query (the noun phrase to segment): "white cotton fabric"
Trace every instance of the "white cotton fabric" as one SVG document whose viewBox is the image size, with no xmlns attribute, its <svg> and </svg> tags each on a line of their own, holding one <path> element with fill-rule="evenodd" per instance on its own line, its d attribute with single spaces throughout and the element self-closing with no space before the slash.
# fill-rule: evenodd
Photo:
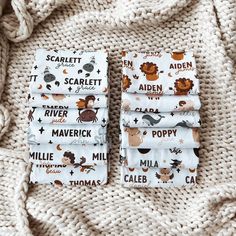
<svg viewBox="0 0 236 236">
<path fill-rule="evenodd" d="M 101 165 L 99 166 L 91 165 L 78 166 L 78 167 L 62 165 L 45 165 L 33 164 L 32 169 L 30 175 L 30 179 L 31 183 L 40 184 L 54 184 L 55 186 L 55 181 L 60 181 L 64 185 L 70 185 L 74 186 L 81 185 L 88 185 L 92 186 L 103 185 L 107 183 L 107 177 L 108 173 L 107 169 L 107 165 Z"/>
<path fill-rule="evenodd" d="M 177 127 L 200 127 L 200 115 L 198 111 L 186 111 L 180 112 L 158 113 L 138 112 L 134 112 L 132 111 L 126 112 L 122 111 L 121 114 L 121 123 L 126 127 L 159 127 L 163 128 L 170 127 L 168 128 Z"/>
<path fill-rule="evenodd" d="M 67 145 L 74 144 L 99 144 L 106 143 L 107 137 L 106 125 L 88 125 L 84 124 L 76 125 L 58 125 L 42 124 L 38 124 L 30 123 L 28 131 L 28 143 L 32 145 L 39 144 L 37 143 L 44 144 L 69 144 Z"/>
<path fill-rule="evenodd" d="M 197 175 L 197 169 L 193 168 L 194 169 L 176 169 L 154 168 L 129 168 L 121 166 L 120 168 L 121 172 L 121 184 L 125 187 L 161 187 L 166 188 L 175 187 L 192 186 L 196 185 L 197 181 L 196 179 Z M 169 172 L 169 174 L 165 175 L 166 174 L 161 174 L 161 171 Z"/>
<path fill-rule="evenodd" d="M 200 100 L 198 95 L 178 96 L 162 96 L 150 94 L 134 94 L 123 92 L 122 94 L 121 109 L 125 111 L 148 112 L 155 112 L 153 113 L 161 112 L 182 111 L 186 111 L 199 110 L 201 106 Z"/>
<path fill-rule="evenodd" d="M 92 95 L 94 94 L 86 95 L 78 95 L 58 94 L 31 94 L 29 100 L 29 106 L 32 107 L 37 107 L 58 108 L 62 109 L 69 108 L 81 108 L 79 109 L 88 108 L 103 108 L 107 107 L 108 103 L 107 98 L 105 95 Z M 87 102 L 88 98 L 90 102 L 88 104 Z"/>
<path fill-rule="evenodd" d="M 151 149 L 146 148 L 134 149 L 129 148 L 121 149 L 121 164 L 126 167 L 135 168 L 143 168 L 147 167 L 158 168 L 197 168 L 199 163 L 198 154 L 198 149 L 182 149 L 175 147 L 174 148 L 166 149 L 153 148 Z"/>
<path fill-rule="evenodd" d="M 29 158 L 30 162 L 37 164 L 43 164 L 66 165 L 79 165 L 77 164 L 86 165 L 106 165 L 108 160 L 108 146 L 106 143 L 102 145 L 75 145 L 53 144 L 48 144 L 30 145 L 30 149 Z M 72 154 L 75 158 L 69 158 Z"/>
<path fill-rule="evenodd" d="M 108 122 L 108 109 L 106 108 L 84 109 L 69 109 L 71 108 L 65 109 L 58 109 L 36 108 L 31 108 L 29 112 L 29 120 L 33 123 L 39 124 L 43 123 L 50 124 L 62 124 L 60 125 L 67 124 L 107 124 Z"/>
<path fill-rule="evenodd" d="M 123 52 L 122 62 L 123 74 L 122 87 L 124 91 L 132 93 L 153 93 L 171 95 L 176 95 L 199 94 L 199 80 L 197 77 L 196 64 L 195 59 L 192 52 L 188 51 L 178 53 L 174 51 L 170 53 L 160 50 L 162 51 L 150 52 Z"/>
<path fill-rule="evenodd" d="M 199 139 L 199 132 L 198 128 L 184 128 L 180 127 L 174 128 L 137 128 L 121 127 L 121 148 L 157 148 L 161 149 L 178 147 L 179 148 L 197 148 L 200 146 Z"/>
<path fill-rule="evenodd" d="M 72 50 L 55 50 L 37 49 L 35 55 L 35 61 L 31 73 L 31 78 L 30 89 L 32 93 L 40 93 L 63 94 L 107 94 L 108 90 L 108 54 L 104 51 L 89 52 Z"/>
</svg>

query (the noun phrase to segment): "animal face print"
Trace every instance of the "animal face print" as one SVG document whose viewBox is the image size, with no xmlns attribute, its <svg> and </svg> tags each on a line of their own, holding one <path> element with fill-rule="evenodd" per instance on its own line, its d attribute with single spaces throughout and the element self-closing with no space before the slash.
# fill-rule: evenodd
<svg viewBox="0 0 236 236">
<path fill-rule="evenodd" d="M 140 70 L 144 73 L 145 73 L 146 77 L 146 79 L 150 81 L 154 81 L 158 79 L 158 74 L 157 76 L 158 69 L 157 65 L 153 63 L 146 62 L 144 63 L 140 66 Z"/>
<path fill-rule="evenodd" d="M 122 54 L 123 75 L 122 82 L 123 91 L 134 93 L 150 94 L 155 93 L 155 94 L 174 95 L 195 95 L 199 94 L 199 80 L 197 76 L 196 65 L 195 59 L 192 52 L 178 52 L 168 53 L 162 50 L 158 52 L 146 52 L 142 53 L 132 52 L 126 52 Z"/>
<path fill-rule="evenodd" d="M 106 96 L 102 95 L 66 95 L 38 94 L 33 94 L 29 99 L 29 106 L 34 107 L 39 107 L 52 109 L 60 107 L 60 109 L 77 108 L 75 109 L 94 108 L 106 108 L 108 104 Z"/>
<path fill-rule="evenodd" d="M 130 52 L 122 52 L 122 64 L 123 68 L 122 87 L 122 101 L 120 121 L 121 121 L 121 146 L 120 150 L 121 176 L 121 182 L 124 187 L 180 187 L 188 185 L 193 185 L 197 183 L 196 175 L 196 168 L 199 162 L 197 151 L 196 151 L 199 146 L 199 128 L 201 123 L 199 113 L 201 105 L 199 97 L 199 81 L 196 72 L 196 63 L 192 52 L 176 51 L 169 53 L 162 50 L 154 52 L 146 52 L 142 53 Z"/>
<path fill-rule="evenodd" d="M 36 52 L 34 65 L 32 69 L 30 79 L 31 77 L 30 89 L 32 93 L 67 94 L 105 94 L 107 93 L 108 83 L 107 73 L 108 67 L 108 61 L 107 59 L 108 55 L 105 51 L 89 52 L 78 51 L 60 50 L 49 51 L 45 49 L 38 49 Z"/>
<path fill-rule="evenodd" d="M 161 96 L 153 94 L 135 94 L 124 92 L 122 94 L 122 110 L 127 111 L 143 112 L 148 113 L 172 112 L 177 111 L 190 111 L 199 110 L 201 106 L 199 96 L 195 95 L 181 96 Z"/>
<path fill-rule="evenodd" d="M 143 138 L 141 133 L 139 129 L 137 128 L 126 128 L 125 131 L 126 132 L 128 133 L 128 142 L 130 146 L 138 146 L 143 142 Z"/>
<path fill-rule="evenodd" d="M 68 151 L 66 152 L 65 152 L 62 159 L 62 163 L 66 165 L 73 165 L 75 162 L 75 157 L 74 153 L 73 153 L 69 151 Z"/>
<path fill-rule="evenodd" d="M 165 168 L 131 168 L 121 167 L 121 184 L 125 187 L 175 187 L 192 186 L 196 184 L 197 184 L 197 173 L 196 168 L 190 169 L 181 169 L 179 172 L 177 169 Z"/>
</svg>

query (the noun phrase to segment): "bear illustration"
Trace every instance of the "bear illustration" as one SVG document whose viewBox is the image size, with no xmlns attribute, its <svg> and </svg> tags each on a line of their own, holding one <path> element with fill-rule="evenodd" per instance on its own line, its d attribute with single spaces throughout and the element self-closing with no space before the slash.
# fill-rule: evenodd
<svg viewBox="0 0 236 236">
<path fill-rule="evenodd" d="M 130 128 L 126 127 L 125 130 L 126 133 L 127 131 L 128 135 L 128 140 L 129 146 L 138 146 L 143 142 L 143 138 L 141 133 L 139 129 L 137 128 Z"/>
</svg>

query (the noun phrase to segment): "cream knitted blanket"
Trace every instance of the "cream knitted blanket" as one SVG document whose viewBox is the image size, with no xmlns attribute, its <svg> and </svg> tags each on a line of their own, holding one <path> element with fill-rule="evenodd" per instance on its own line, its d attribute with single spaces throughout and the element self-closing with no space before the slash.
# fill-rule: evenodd
<svg viewBox="0 0 236 236">
<path fill-rule="evenodd" d="M 1 93 L 0 118 L 1 141 L 0 156 L 0 235 L 154 235 L 235 235 L 236 225 L 235 219 L 236 207 L 236 162 L 235 157 L 236 135 L 236 85 L 235 80 L 236 44 L 236 0 L 230 0 L 81 0 L 77 1 L 49 0 L 12 0 L 12 11 L 8 10 L 1 16 L 0 53 L 0 89 Z M 85 49 L 89 50 L 108 49 L 110 53 L 111 85 L 110 117 L 111 121 L 109 132 L 112 139 L 110 183 L 106 186 L 90 187 L 65 187 L 58 189 L 51 186 L 32 186 L 27 183 L 30 169 L 27 158 L 27 99 L 30 71 L 36 49 L 41 47 L 51 49 Z M 119 153 L 118 135 L 120 102 L 121 50 L 144 51 L 159 49 L 190 49 L 195 52 L 201 89 L 202 117 L 200 161 L 198 184 L 195 188 L 149 189 L 132 189 L 122 188 L 119 183 L 119 170 L 118 165 Z"/>
</svg>

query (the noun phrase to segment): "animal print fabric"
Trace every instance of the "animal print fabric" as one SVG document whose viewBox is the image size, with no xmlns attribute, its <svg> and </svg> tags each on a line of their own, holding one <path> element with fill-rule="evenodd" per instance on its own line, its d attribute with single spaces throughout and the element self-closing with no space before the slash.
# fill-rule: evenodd
<svg viewBox="0 0 236 236">
<path fill-rule="evenodd" d="M 123 124 L 127 127 L 158 127 L 162 128 L 167 127 L 200 127 L 200 116 L 198 111 L 185 111 L 181 112 L 159 113 L 148 113 L 150 114 L 144 113 L 131 111 L 129 112 L 121 112 L 121 119 Z"/>
<path fill-rule="evenodd" d="M 198 128 L 186 128 L 181 127 L 167 128 L 169 127 L 163 128 L 154 128 L 150 127 L 146 128 L 140 127 L 136 128 L 132 127 L 122 127 L 121 130 L 122 135 L 121 140 L 121 147 L 124 148 L 176 148 L 174 147 L 181 148 L 197 148 L 200 146 L 199 139 L 199 132 Z"/>
<path fill-rule="evenodd" d="M 171 95 L 176 95 L 199 94 L 199 81 L 197 78 L 196 64 L 195 59 L 192 52 L 174 51 L 172 53 L 168 53 L 162 50 L 158 51 L 144 53 L 128 52 L 123 51 L 122 56 L 123 68 L 122 87 L 123 91 L 133 93 L 151 93 Z"/>
<path fill-rule="evenodd" d="M 142 94 L 122 92 L 122 104 L 121 109 L 125 111 L 148 112 L 155 113 L 162 112 L 185 111 L 190 111 L 199 110 L 201 106 L 200 100 L 198 96 L 199 95 L 167 96 L 169 95 L 163 96 L 162 96 L 155 94 Z"/>
<path fill-rule="evenodd" d="M 69 185 L 78 186 L 83 185 L 92 186 L 103 185 L 107 183 L 108 174 L 107 165 L 94 166 L 92 165 L 83 165 L 78 168 L 75 164 L 74 166 L 63 165 L 33 164 L 31 173 L 30 178 L 30 182 L 37 184 L 37 183 L 44 184 L 52 183 L 56 187 L 61 187 L 64 185 Z"/>
<path fill-rule="evenodd" d="M 196 181 L 198 161 L 188 168 L 185 162 L 192 162 L 185 159 L 198 159 L 194 153 L 186 150 L 200 147 L 200 139 L 199 128 L 201 123 L 198 111 L 201 107 L 199 96 L 199 80 L 196 73 L 196 65 L 193 53 L 185 51 L 168 53 L 162 51 L 141 53 L 131 52 L 122 52 L 122 66 L 123 70 L 122 85 L 122 101 L 120 121 L 121 123 L 121 153 L 120 157 L 122 165 L 121 168 L 121 182 L 124 187 L 179 187 L 187 185 L 196 185 Z M 198 113 L 197 121 L 190 123 L 191 117 Z M 161 162 L 165 162 L 167 167 L 161 168 Z M 169 160 L 174 151 L 176 158 Z M 161 161 L 164 152 L 166 154 L 165 159 Z M 129 149 L 135 149 L 136 155 Z M 163 120 L 160 126 L 156 125 Z M 188 113 L 187 117 L 181 116 Z M 193 172 L 188 169 L 194 168 Z M 150 154 L 150 160 L 147 158 Z M 133 162 L 132 159 L 138 159 Z M 145 171 L 139 171 L 143 169 L 144 167 Z"/>
<path fill-rule="evenodd" d="M 35 60 L 32 67 L 30 78 L 31 79 L 29 101 L 31 108 L 28 114 L 28 118 L 30 122 L 28 130 L 28 143 L 30 147 L 29 160 L 33 163 L 30 178 L 31 183 L 40 184 L 50 184 L 60 188 L 64 185 L 92 185 L 90 186 L 102 185 L 107 182 L 108 173 L 107 152 L 108 154 L 107 136 L 108 112 L 107 103 L 108 80 L 107 76 L 108 72 L 107 64 L 108 60 L 107 53 L 103 52 L 92 52 L 60 50 L 49 51 L 44 49 L 37 49 L 35 56 Z"/>
<path fill-rule="evenodd" d="M 180 149 L 181 148 L 161 149 L 155 149 L 141 148 L 137 149 L 127 148 L 121 148 L 121 156 L 125 158 L 121 160 L 121 164 L 130 168 L 134 168 L 139 167 L 147 168 L 150 166 L 162 168 L 196 168 L 199 163 L 199 159 L 198 148 Z"/>
<path fill-rule="evenodd" d="M 38 49 L 35 54 L 35 64 L 32 68 L 31 75 L 31 84 L 30 89 L 32 93 L 40 93 L 63 94 L 106 94 L 108 89 L 108 81 L 107 77 L 108 69 L 108 56 L 106 52 L 98 51 L 94 52 L 74 51 L 64 50 L 49 51 L 45 49 Z"/>
<path fill-rule="evenodd" d="M 233 127 L 236 115 L 235 108 L 235 41 L 235 0 L 175 0 L 171 1 L 141 0 L 92 0 L 66 1 L 44 0 L 18 1 L 10 0 L 14 10 L 4 11 L 0 19 L 0 62 L 0 91 L 1 95 L 0 122 L 1 137 L 0 146 L 0 191 L 1 209 L 0 232 L 4 235 L 39 235 L 48 236 L 87 235 L 91 236 L 120 235 L 174 236 L 179 235 L 196 236 L 224 235 L 231 236 L 235 234 L 235 200 L 236 196 L 235 159 L 236 136 Z M 27 120 L 29 77 L 35 52 L 37 48 L 79 50 L 109 50 L 110 87 L 109 115 L 110 119 L 108 131 L 112 141 L 111 146 L 109 184 L 105 186 L 87 187 L 88 186 L 75 187 L 70 185 L 56 188 L 50 185 L 36 185 L 27 183 L 31 167 L 28 160 L 27 131 L 28 124 Z M 121 96 L 122 61 L 120 51 L 154 51 L 158 48 L 169 49 L 192 50 L 195 56 L 198 76 L 200 84 L 201 113 L 201 145 L 199 152 L 198 184 L 192 188 L 124 188 L 120 186 L 119 151 L 119 123 Z M 2 112 L 2 105 L 9 111 L 11 119 L 9 127 L 7 112 Z"/>
<path fill-rule="evenodd" d="M 46 144 L 41 144 L 39 145 L 30 145 L 30 151 L 29 160 L 33 163 L 37 164 L 64 165 L 62 164 L 70 165 L 74 165 L 78 166 L 83 164 L 84 165 L 106 165 L 108 160 L 107 159 L 107 151 L 108 149 L 107 144 L 94 146 L 91 150 L 91 145 L 84 145 L 80 148 L 76 145 L 70 145 L 54 144 L 50 145 Z M 75 153 L 72 158 L 71 153 Z M 87 158 L 80 159 L 82 156 Z M 67 151 L 61 151 L 65 149 Z M 44 152 L 41 151 L 44 150 Z"/>
<path fill-rule="evenodd" d="M 59 94 L 41 94 L 37 93 L 39 94 L 31 94 L 29 100 L 29 106 L 34 107 L 50 108 L 63 109 L 74 108 L 74 109 L 95 108 L 103 108 L 107 107 L 107 97 L 103 95 L 83 95 L 77 96 L 79 95 Z"/>
<path fill-rule="evenodd" d="M 42 123 L 49 124 L 61 124 L 61 123 L 70 125 L 73 124 L 83 123 L 84 121 L 89 120 L 91 119 L 92 123 L 99 124 L 101 125 L 102 123 L 107 124 L 108 122 L 108 109 L 104 108 L 98 108 L 90 109 L 92 108 L 78 109 L 54 109 L 40 108 L 36 107 L 29 111 L 29 119 L 34 123 L 38 124 Z M 189 124 L 191 124 L 192 119 L 197 116 L 194 116 L 189 119 Z M 104 121 L 105 118 L 105 123 Z"/>
<path fill-rule="evenodd" d="M 122 166 L 121 167 L 121 181 L 123 186 L 126 187 L 161 187 L 165 188 L 176 187 L 182 187 L 186 185 L 191 185 L 194 183 L 197 176 L 197 169 L 195 168 L 191 169 L 191 168 L 176 169 L 164 168 L 129 168 Z"/>
</svg>

